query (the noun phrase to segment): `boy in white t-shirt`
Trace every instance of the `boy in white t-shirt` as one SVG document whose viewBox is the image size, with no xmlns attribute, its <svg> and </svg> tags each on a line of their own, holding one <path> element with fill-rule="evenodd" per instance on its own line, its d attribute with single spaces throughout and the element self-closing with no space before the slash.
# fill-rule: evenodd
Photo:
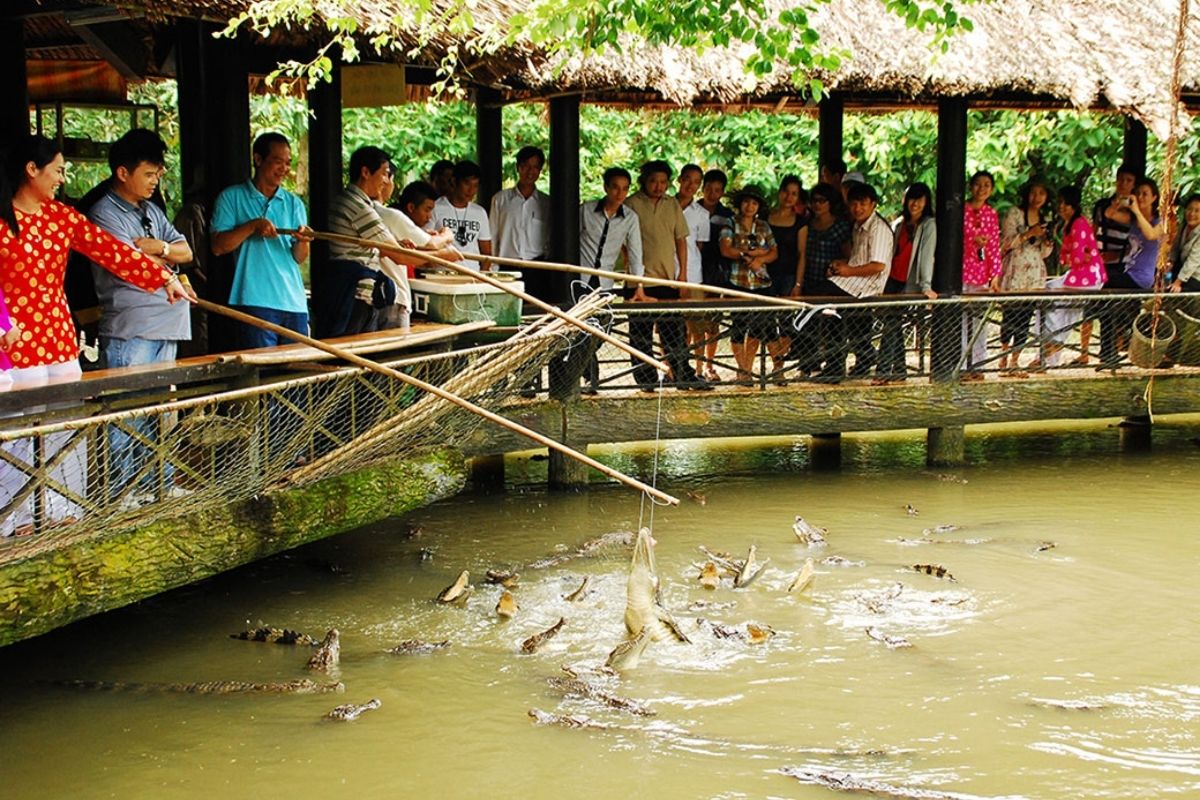
<svg viewBox="0 0 1200 800">
<path fill-rule="evenodd" d="M 431 232 L 447 227 L 453 234 L 455 247 L 463 254 L 492 255 L 491 232 L 487 212 L 473 200 L 477 195 L 481 173 L 479 166 L 473 162 L 461 161 L 455 166 L 453 188 L 449 196 L 441 197 L 435 202 L 433 217 L 426 229 Z M 468 266 L 479 269 L 479 261 L 468 259 Z"/>
</svg>

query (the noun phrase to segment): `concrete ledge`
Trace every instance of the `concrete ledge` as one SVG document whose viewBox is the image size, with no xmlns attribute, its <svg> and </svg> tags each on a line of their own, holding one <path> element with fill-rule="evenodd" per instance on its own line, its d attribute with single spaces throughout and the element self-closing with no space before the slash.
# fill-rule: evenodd
<svg viewBox="0 0 1200 800">
<path fill-rule="evenodd" d="M 140 527 L 100 538 L 73 541 L 0 565 L 0 646 L 33 637 L 87 616 L 114 609 L 276 553 L 415 509 L 458 493 L 466 483 L 466 468 L 460 453 L 445 450 L 375 464 L 361 470 L 301 487 L 282 490 L 224 508 L 156 521 L 152 519 Z"/>
<path fill-rule="evenodd" d="M 969 384 L 917 383 L 879 387 L 864 384 L 827 387 L 808 383 L 750 391 L 727 388 L 705 393 L 668 391 L 662 398 L 662 439 L 755 436 L 770 436 L 949 427 L 985 423 L 1140 416 L 1148 413 L 1144 395 L 1150 376 L 1134 373 L 1100 377 L 1036 376 L 1027 380 L 989 380 Z M 500 410 L 505 416 L 551 437 L 560 437 L 565 414 L 575 441 L 595 444 L 654 440 L 659 398 L 653 395 L 609 396 L 599 395 L 564 404 L 546 400 L 513 403 Z M 1200 371 L 1165 373 L 1154 376 L 1153 409 L 1154 414 L 1200 413 Z M 530 448 L 527 440 L 487 425 L 478 429 L 463 450 L 472 455 L 494 454 Z"/>
</svg>

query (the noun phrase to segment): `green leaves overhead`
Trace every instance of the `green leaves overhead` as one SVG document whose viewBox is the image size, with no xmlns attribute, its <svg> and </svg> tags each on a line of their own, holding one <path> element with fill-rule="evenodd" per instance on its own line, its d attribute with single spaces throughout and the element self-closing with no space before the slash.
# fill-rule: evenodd
<svg viewBox="0 0 1200 800">
<path fill-rule="evenodd" d="M 830 0 L 790 0 L 785 4 L 763 0 L 530 0 L 521 10 L 501 19 L 495 10 L 470 0 L 402 0 L 395 15 L 372 14 L 357 0 L 253 0 L 245 12 L 231 19 L 223 34 L 233 35 L 244 26 L 264 35 L 281 26 L 319 29 L 326 40 L 312 61 L 283 63 L 277 73 L 307 80 L 311 84 L 329 77 L 328 55 L 340 49 L 344 61 L 357 61 L 362 41 L 384 53 L 392 51 L 416 60 L 437 52 L 442 83 L 435 88 L 455 90 L 469 63 L 509 45 L 530 44 L 550 59 L 564 55 L 593 55 L 621 47 L 623 36 L 654 46 L 682 47 L 700 52 L 713 47 L 745 47 L 747 72 L 762 77 L 782 68 L 791 76 L 798 91 L 819 100 L 822 83 L 809 73 L 836 70 L 846 55 L 824 46 L 811 21 L 818 8 Z M 972 25 L 956 8 L 977 0 L 938 3 L 919 0 L 862 0 L 881 3 L 915 29 L 932 33 L 932 46 L 946 51 L 949 37 L 960 30 L 971 31 Z"/>
</svg>

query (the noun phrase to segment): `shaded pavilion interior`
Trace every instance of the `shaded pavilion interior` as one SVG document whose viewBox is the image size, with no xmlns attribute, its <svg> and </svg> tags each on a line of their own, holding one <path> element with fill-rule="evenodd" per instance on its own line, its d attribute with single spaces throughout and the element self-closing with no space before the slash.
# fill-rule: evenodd
<svg viewBox="0 0 1200 800">
<path fill-rule="evenodd" d="M 249 77 L 270 73 L 282 60 L 309 60 L 319 44 L 313 31 L 276 31 L 266 40 L 244 29 L 235 39 L 213 37 L 241 5 L 230 0 L 115 0 L 107 4 L 88 0 L 17 0 L 5 4 L 0 35 L 0 105 L 9 110 L 0 117 L 0 145 L 27 132 L 31 102 L 94 102 L 97 84 L 110 87 L 128 80 L 175 78 L 178 89 L 181 170 L 185 199 L 198 201 L 210 210 L 218 191 L 251 176 Z M 1073 105 L 1061 96 L 1017 89 L 951 95 L 838 86 L 814 108 L 787 86 L 735 99 L 701 93 L 692 104 L 698 108 L 760 107 L 787 113 L 816 113 L 819 118 L 819 161 L 843 156 L 843 114 L 849 110 L 936 109 L 938 123 L 937 182 L 938 243 L 933 287 L 941 294 L 961 292 L 962 208 L 965 196 L 967 114 L 968 108 L 1062 109 Z M 619 82 L 582 89 L 523 84 L 520 73 L 500 55 L 462 79 L 477 108 L 477 156 L 483 172 L 479 201 L 485 205 L 502 184 L 504 161 L 501 136 L 503 107 L 512 102 L 545 101 L 549 107 L 552 206 L 551 260 L 578 263 L 579 158 L 579 110 L 582 102 L 606 102 L 651 107 L 677 107 L 656 89 Z M 310 221 L 314 228 L 325 229 L 327 203 L 345 182 L 341 153 L 342 67 L 335 64 L 334 79 L 309 90 Z M 1126 162 L 1145 169 L 1147 128 L 1135 118 L 1126 116 L 1124 152 Z M 435 76 L 433 52 L 427 63 L 403 63 L 407 99 L 424 97 Z M 232 264 L 211 264 L 212 300 L 227 298 Z M 566 299 L 568 276 L 560 275 L 543 290 L 547 300 Z M 84 76 L 55 82 L 54 75 L 82 69 Z M 321 269 L 322 254 L 314 251 L 313 270 Z M 1113 111 L 1101 97 L 1093 108 Z M 219 332 L 212 349 L 222 349 Z"/>
</svg>

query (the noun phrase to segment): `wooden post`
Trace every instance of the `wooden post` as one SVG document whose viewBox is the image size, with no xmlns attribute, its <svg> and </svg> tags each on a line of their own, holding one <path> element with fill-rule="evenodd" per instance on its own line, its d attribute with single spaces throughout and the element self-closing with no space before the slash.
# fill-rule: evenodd
<svg viewBox="0 0 1200 800">
<path fill-rule="evenodd" d="M 1147 160 L 1147 129 L 1142 122 L 1132 117 L 1126 116 L 1124 119 L 1123 164 L 1129 167 L 1139 175 L 1145 175 Z"/>
<path fill-rule="evenodd" d="M 932 466 L 954 466 L 961 465 L 965 460 L 965 428 L 961 425 L 931 428 L 927 429 L 927 465 Z"/>
<path fill-rule="evenodd" d="M 965 98 L 941 98 L 938 103 L 937 194 L 936 222 L 938 234 L 932 288 L 941 295 L 957 296 L 962 293 L 963 213 L 966 189 L 966 166 L 967 102 Z M 930 342 L 931 375 L 935 381 L 955 379 L 961 351 L 961 309 L 952 307 L 940 308 L 934 306 Z"/>
<path fill-rule="evenodd" d="M 5 15 L 0 26 L 0 94 L 0 108 L 3 112 L 0 116 L 0 150 L 5 148 L 30 132 L 29 123 L 29 105 L 23 24 L 21 17 L 9 17 Z"/>
<path fill-rule="evenodd" d="M 180 156 L 184 196 L 188 201 L 200 203 L 210 219 L 217 195 L 225 188 L 246 181 L 252 175 L 247 45 L 242 39 L 214 39 L 217 26 L 202 21 L 182 19 L 176 22 L 176 60 L 180 131 Z M 217 257 L 209 253 L 206 263 L 207 278 L 206 297 L 223 304 L 228 301 L 236 264 L 234 254 Z M 221 352 L 236 348 L 236 326 L 221 317 L 208 321 L 209 352 Z"/>
<path fill-rule="evenodd" d="M 820 433 L 811 435 L 810 452 L 810 464 L 813 470 L 838 470 L 841 465 L 841 432 Z"/>
<path fill-rule="evenodd" d="M 1152 446 L 1152 423 L 1149 416 L 1131 416 L 1125 418 L 1118 424 L 1119 444 L 1121 452 L 1148 452 Z"/>
<path fill-rule="evenodd" d="M 548 155 L 551 179 L 550 193 L 551 203 L 551 221 L 550 260 L 562 263 L 579 264 L 580 146 L 580 95 L 553 98 L 550 102 L 550 151 Z M 562 274 L 550 274 L 545 280 L 546 299 L 559 303 L 568 299 L 569 278 Z M 528 282 L 530 273 L 525 275 Z M 537 292 L 530 290 L 537 297 Z"/>
<path fill-rule="evenodd" d="M 504 454 L 476 456 L 470 460 L 470 479 L 476 488 L 493 489 L 503 488 L 505 481 Z"/>
<path fill-rule="evenodd" d="M 331 202 L 346 182 L 342 157 L 342 114 L 340 70 L 335 56 L 334 68 L 330 80 L 317 84 L 307 93 L 307 101 L 310 112 L 308 131 L 309 207 L 309 225 L 318 230 L 329 230 L 328 215 Z M 310 259 L 310 283 L 316 296 L 323 293 L 328 286 L 330 254 L 329 242 L 319 241 L 313 243 Z M 313 331 L 327 331 L 325 320 L 313 319 Z M 313 310 L 318 313 L 324 309 L 320 303 L 314 303 Z"/>
<path fill-rule="evenodd" d="M 576 441 L 571 428 L 571 409 L 581 398 L 581 379 L 590 361 L 592 337 L 581 334 L 572 337 L 572 344 L 564 357 L 555 357 L 548 366 L 548 393 L 551 399 L 559 402 L 561 410 L 561 425 L 558 441 L 586 452 L 587 443 Z M 587 487 L 591 470 L 587 466 L 573 460 L 552 449 L 549 454 L 548 481 L 551 488 L 570 488 Z"/>
<path fill-rule="evenodd" d="M 835 94 L 828 94 L 819 102 L 819 113 L 818 166 L 842 159 L 844 152 L 843 132 L 844 118 L 844 102 L 842 96 Z"/>
<path fill-rule="evenodd" d="M 482 174 L 476 201 L 486 209 L 490 209 L 491 198 L 503 187 L 503 108 L 498 91 L 488 88 L 476 88 L 475 93 L 476 117 L 476 155 Z"/>
</svg>

